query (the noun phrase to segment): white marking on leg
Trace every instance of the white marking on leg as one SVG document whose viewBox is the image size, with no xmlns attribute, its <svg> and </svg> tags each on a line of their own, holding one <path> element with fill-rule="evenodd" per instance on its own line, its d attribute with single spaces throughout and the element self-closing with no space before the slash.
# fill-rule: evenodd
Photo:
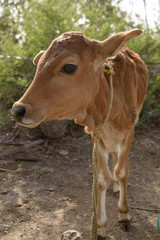
<svg viewBox="0 0 160 240">
<path fill-rule="evenodd" d="M 113 181 L 117 182 L 118 180 L 115 175 L 115 174 L 114 172 L 112 177 Z"/>
<path fill-rule="evenodd" d="M 126 206 L 124 204 L 124 188 L 122 183 L 119 183 L 120 191 L 120 196 L 118 206 L 120 210 L 125 212 L 126 210 Z M 126 220 L 130 221 L 131 219 L 129 213 L 121 213 L 120 211 L 119 216 L 119 221 L 123 221 L 123 220 L 127 221 Z"/>
<path fill-rule="evenodd" d="M 101 218 L 99 219 L 98 220 L 98 225 L 100 226 L 105 224 L 107 220 L 106 211 L 105 200 L 106 194 L 106 190 L 100 190 L 101 195 L 100 200 L 101 198 L 100 207 L 100 214 Z"/>
<path fill-rule="evenodd" d="M 117 152 L 118 156 L 121 156 L 126 149 L 126 146 L 125 145 L 121 145 L 117 144 L 116 147 L 115 151 Z"/>
<path fill-rule="evenodd" d="M 123 202 L 124 204 L 124 188 L 122 183 L 119 183 L 120 193 L 118 206 L 122 211 L 125 210 L 124 207 Z"/>
<path fill-rule="evenodd" d="M 121 169 L 120 171 L 119 178 L 121 179 L 125 177 L 125 169 Z"/>
<path fill-rule="evenodd" d="M 119 186 L 118 183 L 114 183 L 113 186 L 113 193 L 115 193 L 119 192 L 120 188 L 119 190 Z"/>
<path fill-rule="evenodd" d="M 108 167 L 108 153 L 101 149 L 101 145 L 100 148 L 100 152 L 104 153 L 102 155 L 101 161 L 99 167 L 98 177 L 99 189 L 99 194 L 98 211 L 98 236 L 105 237 L 106 237 L 106 225 L 107 221 L 106 210 L 106 204 L 105 200 L 106 196 L 106 190 L 109 186 L 111 181 L 111 176 Z"/>
<path fill-rule="evenodd" d="M 104 175 L 101 171 L 98 177 L 98 181 L 99 185 L 103 188 L 105 188 L 106 184 L 106 182 L 104 178 Z"/>
<path fill-rule="evenodd" d="M 120 145 L 118 143 L 115 148 L 115 152 L 118 154 L 119 149 Z"/>
<path fill-rule="evenodd" d="M 104 237 L 106 236 L 106 224 L 107 220 L 106 211 L 105 199 L 106 195 L 106 190 L 100 190 L 99 194 L 100 193 L 101 194 L 100 199 L 99 208 L 100 206 L 99 213 L 100 219 L 98 219 L 98 235 Z"/>
<path fill-rule="evenodd" d="M 119 213 L 119 221 L 125 221 L 123 220 L 128 221 L 126 220 L 130 221 L 131 219 L 130 214 L 128 213 Z"/>
</svg>

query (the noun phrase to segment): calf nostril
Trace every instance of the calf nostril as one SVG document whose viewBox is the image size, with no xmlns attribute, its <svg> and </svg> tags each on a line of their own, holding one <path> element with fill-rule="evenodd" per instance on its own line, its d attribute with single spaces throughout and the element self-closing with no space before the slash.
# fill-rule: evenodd
<svg viewBox="0 0 160 240">
<path fill-rule="evenodd" d="M 23 120 L 21 119 L 24 117 L 25 113 L 26 112 L 24 107 L 22 106 L 13 106 L 11 110 L 19 120 Z"/>
</svg>

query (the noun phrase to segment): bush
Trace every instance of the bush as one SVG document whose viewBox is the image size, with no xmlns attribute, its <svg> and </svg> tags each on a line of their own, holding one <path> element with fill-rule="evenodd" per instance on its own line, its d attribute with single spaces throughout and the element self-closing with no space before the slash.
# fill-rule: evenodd
<svg viewBox="0 0 160 240">
<path fill-rule="evenodd" d="M 145 102 L 144 105 L 143 109 L 141 113 L 140 120 L 140 124 L 144 124 L 152 123 L 159 124 L 160 122 L 160 75 L 156 76 L 153 82 L 149 84 L 148 94 Z"/>
</svg>

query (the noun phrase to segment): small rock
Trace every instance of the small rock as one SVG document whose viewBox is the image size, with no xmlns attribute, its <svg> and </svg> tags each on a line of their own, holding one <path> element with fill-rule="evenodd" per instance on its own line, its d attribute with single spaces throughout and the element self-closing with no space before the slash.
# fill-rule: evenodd
<svg viewBox="0 0 160 240">
<path fill-rule="evenodd" d="M 18 201 L 15 205 L 15 207 L 19 207 L 23 206 L 23 203 L 21 199 L 19 200 Z"/>
<path fill-rule="evenodd" d="M 80 160 L 75 158 L 71 160 L 73 161 L 71 162 L 79 162 Z"/>
<path fill-rule="evenodd" d="M 59 150 L 58 153 L 63 156 L 65 156 L 69 154 L 67 150 Z"/>
<path fill-rule="evenodd" d="M 71 200 L 67 197 L 63 197 L 62 200 L 62 201 L 66 201 Z"/>
<path fill-rule="evenodd" d="M 65 222 L 61 225 L 64 226 L 66 226 L 70 223 L 66 222 Z"/>
<path fill-rule="evenodd" d="M 82 240 L 82 236 L 81 235 L 78 231 L 74 230 L 69 230 L 65 232 L 62 234 L 62 236 L 61 240 Z"/>
<path fill-rule="evenodd" d="M 29 203 L 29 199 L 27 198 L 23 200 L 23 202 L 24 204 Z"/>
<path fill-rule="evenodd" d="M 0 194 L 5 194 L 9 193 L 9 190 L 8 189 L 4 189 L 0 191 Z"/>
<path fill-rule="evenodd" d="M 67 124 L 65 120 L 60 120 L 62 121 L 56 120 L 51 121 L 45 122 L 40 124 L 41 131 L 42 131 L 44 135 L 50 138 L 57 139 L 55 138 L 59 138 L 63 136 L 64 136 L 67 130 Z"/>
<path fill-rule="evenodd" d="M 10 225 L 6 225 L 4 226 L 5 230 L 8 230 L 10 227 Z"/>
<path fill-rule="evenodd" d="M 50 192 L 54 192 L 56 190 L 53 188 L 45 188 L 46 191 Z"/>
</svg>

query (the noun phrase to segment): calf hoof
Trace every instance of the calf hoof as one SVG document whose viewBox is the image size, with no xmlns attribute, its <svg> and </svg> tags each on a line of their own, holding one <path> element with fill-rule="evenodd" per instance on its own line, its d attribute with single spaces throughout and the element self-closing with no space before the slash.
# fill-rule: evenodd
<svg viewBox="0 0 160 240">
<path fill-rule="evenodd" d="M 106 237 L 98 236 L 98 238 L 96 239 L 101 240 L 106 240 Z"/>
<path fill-rule="evenodd" d="M 106 226 L 104 227 L 100 227 L 102 228 L 98 227 L 98 229 L 97 236 L 98 234 L 97 239 L 100 240 L 106 240 Z"/>
<path fill-rule="evenodd" d="M 131 225 L 129 221 L 127 220 L 125 221 L 124 219 L 123 221 L 119 221 L 120 227 L 123 231 L 127 232 L 130 231 L 131 227 Z"/>
</svg>

